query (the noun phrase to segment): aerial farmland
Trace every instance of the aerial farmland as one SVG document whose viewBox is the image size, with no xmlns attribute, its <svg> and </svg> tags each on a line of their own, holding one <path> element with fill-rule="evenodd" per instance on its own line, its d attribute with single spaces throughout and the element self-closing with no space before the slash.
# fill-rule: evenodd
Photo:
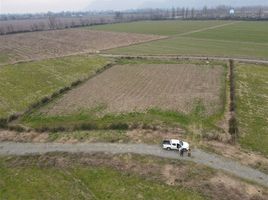
<svg viewBox="0 0 268 200">
<path fill-rule="evenodd" d="M 120 13 L 115 12 L 115 20 L 106 22 L 107 16 L 99 19 L 102 23 L 86 25 L 64 26 L 50 30 L 51 19 L 44 30 L 26 32 L 25 27 L 19 28 L 11 34 L 0 35 L 0 199 L 198 199 L 230 199 L 239 200 L 268 199 L 268 68 L 268 24 L 266 20 L 220 19 L 183 19 L 147 20 L 120 21 Z M 176 139 L 191 146 L 186 153 L 170 149 L 166 150 L 162 149 L 163 141 L 170 141 Z M 28 20 L 27 30 L 34 26 Z M 76 18 L 76 22 L 82 23 L 81 18 Z"/>
</svg>

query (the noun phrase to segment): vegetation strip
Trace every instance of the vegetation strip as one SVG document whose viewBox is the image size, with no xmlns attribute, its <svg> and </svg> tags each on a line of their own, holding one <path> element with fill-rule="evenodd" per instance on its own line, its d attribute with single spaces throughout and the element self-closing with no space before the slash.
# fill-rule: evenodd
<svg viewBox="0 0 268 200">
<path fill-rule="evenodd" d="M 126 58 L 133 59 L 137 58 L 137 59 L 141 58 L 154 59 L 168 59 L 187 60 L 192 60 L 211 61 L 230 61 L 230 59 L 235 61 L 238 62 L 247 63 L 264 64 L 268 64 L 268 60 L 258 59 L 237 58 L 226 57 L 208 56 L 196 56 L 172 55 L 133 55 L 115 54 L 104 53 L 102 54 L 98 54 L 101 56 L 115 58 Z"/>
<path fill-rule="evenodd" d="M 229 110 L 230 114 L 230 118 L 228 124 L 229 122 L 229 132 L 232 138 L 232 143 L 235 143 L 238 138 L 238 133 L 239 135 L 237 121 L 236 116 L 236 112 L 235 114 L 236 109 L 235 96 L 235 67 L 234 62 L 235 61 L 231 60 L 229 62 L 230 78 L 229 76 L 230 84 L 230 106 Z"/>
</svg>

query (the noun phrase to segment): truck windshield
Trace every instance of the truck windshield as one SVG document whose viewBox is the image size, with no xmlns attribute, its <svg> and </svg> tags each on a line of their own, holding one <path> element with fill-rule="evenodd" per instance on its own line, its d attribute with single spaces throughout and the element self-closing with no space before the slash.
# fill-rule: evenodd
<svg viewBox="0 0 268 200">
<path fill-rule="evenodd" d="M 180 145 L 183 146 L 183 142 L 181 141 L 180 140 Z"/>
<path fill-rule="evenodd" d="M 166 140 L 165 141 L 164 139 L 163 144 L 170 144 L 170 141 Z"/>
</svg>

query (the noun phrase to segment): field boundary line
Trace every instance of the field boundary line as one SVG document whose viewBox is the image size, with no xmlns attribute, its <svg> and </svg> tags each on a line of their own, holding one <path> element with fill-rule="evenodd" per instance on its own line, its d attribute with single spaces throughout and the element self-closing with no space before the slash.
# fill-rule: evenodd
<svg viewBox="0 0 268 200">
<path fill-rule="evenodd" d="M 190 60 L 188 59 L 197 60 L 204 60 L 223 61 L 229 61 L 230 59 L 238 62 L 247 63 L 264 64 L 268 64 L 268 60 L 260 59 L 241 58 L 230 57 L 226 57 L 208 56 L 203 56 L 179 55 L 156 55 L 132 55 L 114 54 L 98 54 L 98 55 L 106 57 L 117 58 L 139 58 L 158 59 L 167 59 Z"/>
<path fill-rule="evenodd" d="M 238 23 L 241 23 L 241 21 L 236 21 L 228 23 L 212 26 L 208 27 L 195 30 L 183 33 L 173 35 L 169 38 L 173 38 L 179 36 L 184 36 L 189 35 L 193 33 L 196 33 L 205 31 L 219 28 L 231 25 Z"/>
<path fill-rule="evenodd" d="M 234 43 L 241 44 L 251 44 L 263 46 L 268 46 L 268 43 L 264 43 L 252 42 L 239 41 L 225 40 L 214 39 L 200 38 L 192 37 L 189 36 L 185 37 L 177 37 L 180 38 L 186 38 L 195 40 L 204 41 L 209 41 L 220 42 L 227 43 L 231 43 L 236 44 Z"/>
<path fill-rule="evenodd" d="M 189 161 L 208 166 L 218 170 L 222 170 L 226 172 L 234 175 L 243 179 L 253 181 L 266 187 L 268 187 L 268 175 L 250 167 L 241 164 L 237 161 L 227 158 L 221 156 L 213 153 L 208 153 L 202 150 L 198 149 L 192 149 L 192 157 L 180 157 L 178 152 L 170 151 L 166 151 L 162 149 L 159 145 L 135 144 L 106 143 L 93 143 L 89 144 L 85 143 L 70 144 L 50 143 L 24 143 L 4 142 L 0 144 L 0 155 L 30 155 L 43 154 L 51 152 L 57 152 L 80 153 L 88 153 L 101 152 L 115 154 L 131 153 L 143 155 L 148 155 L 160 157 L 164 158 L 177 159 Z"/>
</svg>

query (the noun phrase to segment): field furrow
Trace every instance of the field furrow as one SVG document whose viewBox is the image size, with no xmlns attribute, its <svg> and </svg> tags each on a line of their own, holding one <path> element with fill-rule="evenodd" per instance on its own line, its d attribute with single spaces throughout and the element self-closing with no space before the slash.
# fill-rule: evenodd
<svg viewBox="0 0 268 200">
<path fill-rule="evenodd" d="M 186 64 L 153 64 L 145 65 L 141 64 L 139 65 L 118 65 L 111 68 L 84 84 L 80 87 L 71 91 L 53 104 L 43 109 L 43 112 L 52 115 L 57 115 L 68 114 L 91 110 L 101 105 L 105 105 L 105 113 L 116 113 L 136 111 L 144 111 L 151 108 L 158 108 L 188 113 L 192 110 L 194 104 L 198 103 L 202 103 L 205 107 L 207 114 L 214 114 L 221 105 L 221 101 L 220 97 L 222 85 L 222 76 L 224 71 L 222 67 L 218 66 L 209 66 Z"/>
</svg>

